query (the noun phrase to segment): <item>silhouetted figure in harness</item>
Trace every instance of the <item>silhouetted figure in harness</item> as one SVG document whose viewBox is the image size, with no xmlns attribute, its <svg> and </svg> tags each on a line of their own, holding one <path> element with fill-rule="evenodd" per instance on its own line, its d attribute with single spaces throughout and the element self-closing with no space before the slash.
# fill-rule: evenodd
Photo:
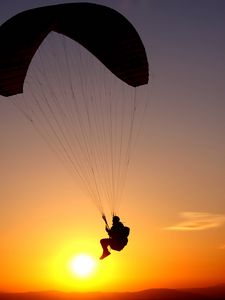
<svg viewBox="0 0 225 300">
<path fill-rule="evenodd" d="M 128 241 L 128 237 L 130 230 L 130 228 L 123 225 L 118 216 L 113 216 L 113 223 L 111 228 L 110 229 L 108 225 L 105 216 L 103 216 L 103 218 L 106 223 L 106 227 L 105 229 L 109 236 L 109 238 L 105 238 L 100 240 L 101 245 L 103 249 L 103 253 L 100 259 L 104 259 L 106 257 L 111 254 L 107 247 L 109 247 L 114 250 L 119 251 L 120 251 L 127 245 Z"/>
</svg>

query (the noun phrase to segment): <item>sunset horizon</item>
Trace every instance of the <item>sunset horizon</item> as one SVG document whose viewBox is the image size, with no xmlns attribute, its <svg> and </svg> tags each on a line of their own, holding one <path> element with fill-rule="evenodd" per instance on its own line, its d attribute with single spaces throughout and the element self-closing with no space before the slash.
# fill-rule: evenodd
<svg viewBox="0 0 225 300">
<path fill-rule="evenodd" d="M 38 299 L 57 299 L 72 299 L 76 300 L 89 299 L 99 299 L 97 300 L 105 299 L 112 300 L 116 299 L 139 300 L 152 300 L 156 299 L 161 300 L 167 299 L 182 300 L 186 299 L 199 300 L 220 300 L 225 299 L 225 284 L 221 284 L 221 285 L 205 287 L 195 288 L 172 289 L 168 288 L 155 288 L 132 292 L 104 292 L 100 291 L 90 292 L 73 292 L 51 291 L 42 291 L 36 292 L 32 291 L 28 292 L 12 293 L 5 293 L 0 291 L 0 297 L 3 297 L 4 300 L 16 300 L 25 299 L 29 300 Z"/>
<path fill-rule="evenodd" d="M 189 294 L 213 297 L 225 296 L 225 203 L 224 198 L 225 154 L 225 42 L 224 38 L 225 18 L 225 0 L 168 0 L 115 1 L 97 0 L 86 1 L 54 0 L 9 0 L 0 2 L 0 117 L 0 160 L 1 164 L 0 177 L 0 251 L 1 257 L 0 280 L 0 293 L 10 294 L 53 291 L 65 293 L 128 293 L 124 299 L 154 299 L 154 289 L 162 299 L 176 294 L 177 299 L 183 295 L 188 298 Z M 121 231 L 119 237 L 111 227 L 116 224 Z"/>
</svg>

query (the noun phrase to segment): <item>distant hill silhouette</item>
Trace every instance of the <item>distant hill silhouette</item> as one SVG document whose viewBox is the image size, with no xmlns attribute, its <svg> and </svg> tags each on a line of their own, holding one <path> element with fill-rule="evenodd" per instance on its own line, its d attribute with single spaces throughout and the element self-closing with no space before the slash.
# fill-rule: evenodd
<svg viewBox="0 0 225 300">
<path fill-rule="evenodd" d="M 225 284 L 216 286 L 203 288 L 177 289 L 150 289 L 137 292 L 111 293 L 96 292 L 90 293 L 67 293 L 54 291 L 50 292 L 37 292 L 15 293 L 8 293 L 0 292 L 0 300 L 225 300 Z"/>
</svg>

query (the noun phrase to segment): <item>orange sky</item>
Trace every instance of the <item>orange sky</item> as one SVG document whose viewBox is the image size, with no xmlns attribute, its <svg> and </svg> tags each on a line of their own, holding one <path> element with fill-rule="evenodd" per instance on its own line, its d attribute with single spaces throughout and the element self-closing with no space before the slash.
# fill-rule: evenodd
<svg viewBox="0 0 225 300">
<path fill-rule="evenodd" d="M 101 250 L 99 240 L 106 235 L 103 222 L 99 213 L 88 198 L 73 181 L 41 138 L 12 105 L 0 96 L 0 138 L 1 142 L 0 157 L 1 166 L 0 175 L 1 186 L 0 197 L 0 251 L 1 255 L 0 282 L 0 291 L 56 290 L 89 291 L 131 291 L 157 287 L 181 287 L 204 286 L 225 281 L 225 210 L 224 191 L 225 163 L 224 154 L 225 147 L 224 62 L 225 44 L 221 30 L 224 26 L 224 19 L 220 13 L 224 1 L 203 1 L 205 10 L 201 10 L 201 1 L 196 5 L 194 1 L 170 1 L 171 6 L 163 1 L 144 1 L 136 2 L 111 2 L 111 6 L 121 12 L 134 23 L 141 35 L 149 56 L 152 79 L 149 105 L 136 153 L 133 157 L 124 195 L 124 199 L 119 211 L 122 221 L 132 228 L 128 245 L 121 253 L 115 252 L 105 260 L 99 261 Z M 72 256 L 83 252 L 93 256 L 97 262 L 97 268 L 90 278 L 80 279 L 70 273 L 68 263 Z M 1 23 L 19 11 L 37 6 L 39 1 L 20 1 L 17 8 L 13 0 L 9 0 L 1 5 Z M 42 1 L 42 5 L 52 3 L 55 1 Z"/>
</svg>

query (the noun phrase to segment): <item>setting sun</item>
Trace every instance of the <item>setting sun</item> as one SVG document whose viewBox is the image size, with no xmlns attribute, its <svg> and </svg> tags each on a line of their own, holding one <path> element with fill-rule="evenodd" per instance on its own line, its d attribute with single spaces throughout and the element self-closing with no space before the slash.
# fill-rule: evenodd
<svg viewBox="0 0 225 300">
<path fill-rule="evenodd" d="M 86 254 L 79 254 L 71 260 L 69 264 L 71 272 L 75 275 L 82 278 L 90 276 L 94 271 L 96 266 L 96 261 L 90 256 Z"/>
</svg>

